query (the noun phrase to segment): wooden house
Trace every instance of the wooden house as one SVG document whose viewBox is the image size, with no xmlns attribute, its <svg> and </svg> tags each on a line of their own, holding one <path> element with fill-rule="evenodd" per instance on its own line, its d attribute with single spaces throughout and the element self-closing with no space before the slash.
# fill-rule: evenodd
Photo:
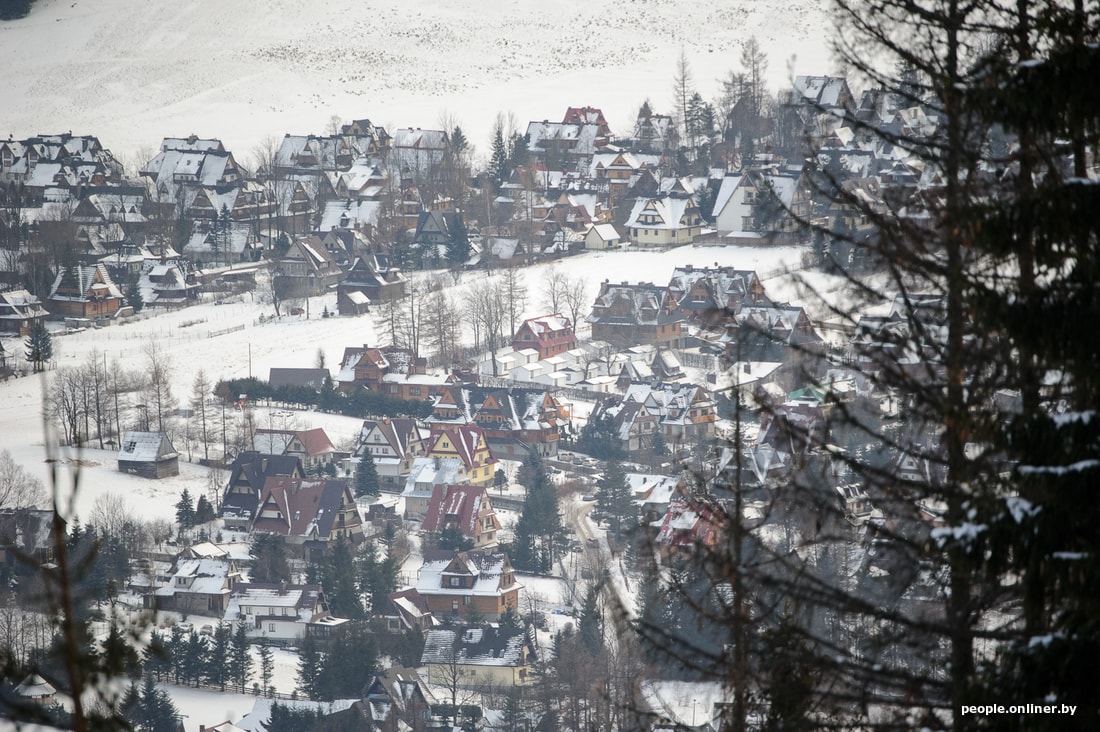
<svg viewBox="0 0 1100 732">
<path fill-rule="evenodd" d="M 591 314 L 586 318 L 592 328 L 592 338 L 618 345 L 652 344 L 660 348 L 679 348 L 682 344 L 682 327 L 685 319 L 676 309 L 676 304 L 666 286 L 640 282 L 634 285 L 625 282 L 614 284 L 604 280 L 593 304 Z"/>
<path fill-rule="evenodd" d="M 319 555 L 327 544 L 343 537 L 356 546 L 364 540 L 362 521 L 354 499 L 346 482 L 341 480 L 311 480 L 281 476 L 274 476 L 266 479 L 251 528 L 252 532 L 264 532 L 283 537 L 289 545 L 298 547 L 303 558 Z"/>
<path fill-rule="evenodd" d="M 519 591 L 524 587 L 516 581 L 514 571 L 506 554 L 487 552 L 459 552 L 436 550 L 424 551 L 424 561 L 415 584 L 417 592 L 426 602 L 430 610 L 440 617 L 450 615 L 456 616 L 462 613 L 474 613 L 484 616 L 499 616 L 511 608 L 519 610 Z"/>
<path fill-rule="evenodd" d="M 428 683 L 443 687 L 457 676 L 459 686 L 465 688 L 478 688 L 489 686 L 496 688 L 522 685 L 531 681 L 533 667 L 537 657 L 535 644 L 526 628 L 487 625 L 453 629 L 436 629 L 428 632 L 420 663 L 427 668 Z"/>
<path fill-rule="evenodd" d="M 471 542 L 475 550 L 494 548 L 498 543 L 498 536 L 502 526 L 497 516 L 485 487 L 468 485 L 436 485 L 421 527 L 421 531 L 436 533 L 448 530 L 456 531 Z"/>
<path fill-rule="evenodd" d="M 124 432 L 117 458 L 119 472 L 137 475 L 142 477 L 156 479 L 179 475 L 178 454 L 165 432 L 150 432 L 128 431 Z"/>
<path fill-rule="evenodd" d="M 576 347 L 577 341 L 571 320 L 558 313 L 526 319 L 517 330 L 512 342 L 512 348 L 517 351 L 528 348 L 537 349 L 540 360 L 563 353 Z"/>
<path fill-rule="evenodd" d="M 48 301 L 50 313 L 59 317 L 94 318 L 102 316 L 113 316 L 120 309 L 123 299 L 123 294 L 111 277 L 105 265 L 99 264 L 94 266 L 82 266 L 64 267 L 60 269 L 53 283 Z"/>
</svg>

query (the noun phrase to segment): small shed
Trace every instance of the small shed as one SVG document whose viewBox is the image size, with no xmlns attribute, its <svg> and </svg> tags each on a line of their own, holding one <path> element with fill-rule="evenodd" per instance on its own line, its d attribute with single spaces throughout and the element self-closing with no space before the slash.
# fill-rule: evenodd
<svg viewBox="0 0 1100 732">
<path fill-rule="evenodd" d="M 120 472 L 156 479 L 179 475 L 178 454 L 166 434 L 162 432 L 147 432 L 129 431 L 124 433 L 118 456 L 118 468 Z"/>
</svg>

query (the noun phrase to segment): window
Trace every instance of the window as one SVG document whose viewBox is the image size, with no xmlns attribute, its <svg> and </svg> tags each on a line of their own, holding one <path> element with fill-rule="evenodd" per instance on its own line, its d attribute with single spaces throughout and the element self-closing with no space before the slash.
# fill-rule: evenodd
<svg viewBox="0 0 1100 732">
<path fill-rule="evenodd" d="M 462 586 L 460 577 L 455 576 L 449 578 L 450 582 L 450 587 L 460 587 Z"/>
<path fill-rule="evenodd" d="M 463 605 L 468 607 L 471 603 L 471 599 L 472 600 L 471 596 L 464 596 L 463 599 Z"/>
<path fill-rule="evenodd" d="M 274 623 L 269 623 L 268 630 L 270 633 L 274 633 L 276 631 L 276 627 Z"/>
</svg>

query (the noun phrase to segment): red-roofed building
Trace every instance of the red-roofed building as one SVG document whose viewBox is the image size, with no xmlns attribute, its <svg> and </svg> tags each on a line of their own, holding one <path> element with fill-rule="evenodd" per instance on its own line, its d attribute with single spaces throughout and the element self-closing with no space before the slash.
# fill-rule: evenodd
<svg viewBox="0 0 1100 732">
<path fill-rule="evenodd" d="M 512 348 L 517 351 L 525 349 L 534 349 L 538 351 L 540 360 L 562 353 L 576 347 L 577 341 L 571 321 L 559 313 L 526 319 L 517 330 L 512 343 Z"/>
<path fill-rule="evenodd" d="M 712 547 L 720 540 L 725 516 L 720 506 L 713 502 L 674 496 L 670 502 L 668 510 L 662 520 L 655 540 L 661 553 L 666 556 L 680 552 L 693 552 L 699 547 Z"/>
<path fill-rule="evenodd" d="M 436 485 L 421 527 L 425 532 L 441 532 L 447 529 L 454 529 L 473 542 L 473 549 L 493 548 L 498 545 L 498 535 L 501 525 L 492 506 L 485 487 L 468 485 Z"/>
<path fill-rule="evenodd" d="M 586 107 L 569 107 L 563 119 L 563 124 L 594 124 L 598 126 L 600 137 L 606 137 L 610 136 L 610 129 L 601 109 L 592 107 L 584 106 Z"/>
</svg>

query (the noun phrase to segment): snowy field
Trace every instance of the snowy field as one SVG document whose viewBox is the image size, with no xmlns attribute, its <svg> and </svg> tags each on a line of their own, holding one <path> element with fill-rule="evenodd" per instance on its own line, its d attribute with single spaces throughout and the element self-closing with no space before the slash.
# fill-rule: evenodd
<svg viewBox="0 0 1100 732">
<path fill-rule="evenodd" d="M 719 80 L 739 64 L 741 42 L 753 34 L 769 56 L 768 81 L 774 90 L 788 84 L 794 73 L 821 74 L 833 72 L 825 40 L 826 15 L 823 0 L 776 0 L 769 2 L 702 0 L 559 0 L 487 0 L 474 4 L 437 0 L 340 3 L 329 0 L 191 0 L 181 3 L 122 0 L 38 0 L 28 18 L 0 23 L 0 98 L 7 100 L 0 116 L 0 133 L 16 137 L 67 131 L 95 135 L 125 163 L 157 147 L 164 136 L 219 136 L 243 163 L 257 142 L 268 136 L 323 132 L 333 114 L 345 121 L 365 117 L 384 126 L 437 128 L 444 113 L 464 128 L 469 139 L 487 156 L 491 126 L 498 112 L 514 113 L 522 128 L 529 120 L 560 119 L 568 106 L 601 106 L 614 133 L 630 133 L 638 106 L 648 97 L 659 112 L 671 112 L 674 66 L 683 49 L 699 92 L 709 101 L 718 96 Z"/>
</svg>

